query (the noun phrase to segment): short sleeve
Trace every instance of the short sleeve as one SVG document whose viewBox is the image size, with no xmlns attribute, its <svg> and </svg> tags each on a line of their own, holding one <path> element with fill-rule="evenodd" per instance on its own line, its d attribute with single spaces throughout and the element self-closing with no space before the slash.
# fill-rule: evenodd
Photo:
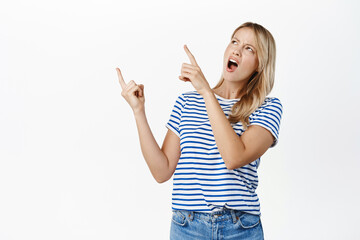
<svg viewBox="0 0 360 240">
<path fill-rule="evenodd" d="M 172 130 L 180 139 L 180 131 L 179 127 L 181 119 L 182 112 L 184 108 L 185 104 L 185 99 L 184 94 L 180 94 L 176 100 L 171 113 L 168 121 L 165 126 L 169 129 Z"/>
<path fill-rule="evenodd" d="M 250 125 L 258 125 L 263 127 L 269 131 L 274 137 L 275 139 L 273 143 L 270 147 L 274 147 L 277 144 L 279 137 L 280 124 L 282 116 L 283 110 L 282 104 L 278 98 L 267 98 L 262 106 L 260 106 L 250 119 Z"/>
</svg>

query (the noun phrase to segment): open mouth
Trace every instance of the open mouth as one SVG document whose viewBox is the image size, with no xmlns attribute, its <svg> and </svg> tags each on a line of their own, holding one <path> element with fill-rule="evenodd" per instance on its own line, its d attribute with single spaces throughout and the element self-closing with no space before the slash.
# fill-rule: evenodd
<svg viewBox="0 0 360 240">
<path fill-rule="evenodd" d="M 227 71 L 231 72 L 235 71 L 238 66 L 238 65 L 235 60 L 231 59 L 229 59 L 227 66 Z"/>
</svg>

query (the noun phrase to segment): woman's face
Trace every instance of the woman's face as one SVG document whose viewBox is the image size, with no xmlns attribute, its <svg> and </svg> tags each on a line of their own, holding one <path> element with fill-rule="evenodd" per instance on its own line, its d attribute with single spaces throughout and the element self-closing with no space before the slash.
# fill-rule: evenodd
<svg viewBox="0 0 360 240">
<path fill-rule="evenodd" d="M 224 56 L 223 76 L 226 81 L 238 82 L 247 81 L 257 69 L 258 65 L 258 61 L 257 50 L 255 47 L 255 35 L 252 29 L 245 27 L 238 30 L 234 35 L 225 51 Z M 232 63 L 231 61 L 235 62 L 237 63 Z"/>
</svg>

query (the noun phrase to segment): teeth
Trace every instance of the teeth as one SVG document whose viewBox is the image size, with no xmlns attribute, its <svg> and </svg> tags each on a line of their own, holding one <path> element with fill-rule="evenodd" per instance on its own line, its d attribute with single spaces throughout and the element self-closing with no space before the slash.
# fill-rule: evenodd
<svg viewBox="0 0 360 240">
<path fill-rule="evenodd" d="M 238 63 L 234 60 L 232 59 L 228 60 L 237 64 Z"/>
</svg>

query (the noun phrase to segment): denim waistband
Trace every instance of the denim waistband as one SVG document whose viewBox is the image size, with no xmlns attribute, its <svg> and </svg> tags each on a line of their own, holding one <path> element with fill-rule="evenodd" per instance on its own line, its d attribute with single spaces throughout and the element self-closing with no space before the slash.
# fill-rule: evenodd
<svg viewBox="0 0 360 240">
<path fill-rule="evenodd" d="M 225 208 L 224 210 L 215 211 L 210 213 L 206 213 L 202 212 L 185 210 L 175 210 L 173 211 L 178 211 L 180 212 L 187 218 L 191 221 L 195 218 L 201 219 L 201 220 L 210 222 L 214 222 L 232 220 L 235 224 L 242 214 L 246 213 L 238 210 L 228 209 Z"/>
</svg>

